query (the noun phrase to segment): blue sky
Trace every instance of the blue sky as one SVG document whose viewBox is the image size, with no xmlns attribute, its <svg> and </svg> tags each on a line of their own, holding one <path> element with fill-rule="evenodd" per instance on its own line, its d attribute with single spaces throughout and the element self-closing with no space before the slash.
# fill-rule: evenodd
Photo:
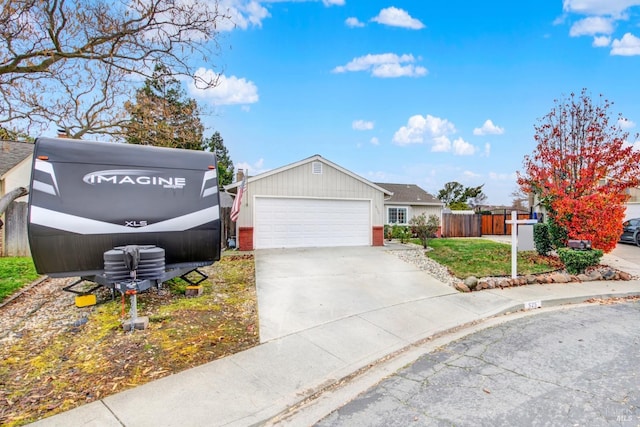
<svg viewBox="0 0 640 427">
<path fill-rule="evenodd" d="M 237 168 L 248 168 L 251 176 L 318 154 L 374 182 L 414 183 L 435 195 L 448 181 L 457 181 L 468 187 L 483 184 L 488 203 L 509 205 L 523 157 L 534 150 L 533 125 L 553 108 L 553 100 L 585 88 L 596 99 L 600 93 L 613 102 L 612 114 L 623 113 L 626 129 L 634 135 L 640 122 L 640 0 L 561 0 L 472 2 L 467 0 L 423 1 L 370 0 L 272 1 L 220 0 L 220 5 L 233 19 L 220 25 L 219 54 L 199 71 L 221 73 L 221 85 L 205 92 L 189 86 L 189 94 L 211 113 L 203 117 L 208 133 L 219 130 Z"/>
</svg>

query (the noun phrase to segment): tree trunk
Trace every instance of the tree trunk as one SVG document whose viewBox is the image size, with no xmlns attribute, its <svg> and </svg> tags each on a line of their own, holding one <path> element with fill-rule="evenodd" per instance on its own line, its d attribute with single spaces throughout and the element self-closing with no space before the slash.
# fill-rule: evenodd
<svg viewBox="0 0 640 427">
<path fill-rule="evenodd" d="M 24 187 L 19 187 L 4 195 L 0 200 L 0 217 L 12 202 L 18 198 L 27 195 L 29 192 L 28 188 Z"/>
</svg>

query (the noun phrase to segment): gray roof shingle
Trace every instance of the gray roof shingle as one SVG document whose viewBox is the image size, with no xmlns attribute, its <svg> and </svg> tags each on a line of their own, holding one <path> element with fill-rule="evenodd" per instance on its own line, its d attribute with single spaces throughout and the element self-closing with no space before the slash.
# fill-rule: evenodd
<svg viewBox="0 0 640 427">
<path fill-rule="evenodd" d="M 14 141 L 0 141 L 0 177 L 2 176 L 33 153 L 34 145 L 33 143 Z"/>
<path fill-rule="evenodd" d="M 374 183 L 378 186 L 392 192 L 393 194 L 390 198 L 385 200 L 385 203 L 397 204 L 420 205 L 442 205 L 442 203 L 436 198 L 418 186 L 413 184 L 401 184 L 379 183 Z"/>
</svg>

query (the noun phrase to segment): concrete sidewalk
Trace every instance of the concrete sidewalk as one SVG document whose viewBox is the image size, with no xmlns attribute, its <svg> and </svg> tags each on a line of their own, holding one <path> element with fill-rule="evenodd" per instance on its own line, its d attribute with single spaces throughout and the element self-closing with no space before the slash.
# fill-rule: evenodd
<svg viewBox="0 0 640 427">
<path fill-rule="evenodd" d="M 640 280 L 522 286 L 516 288 L 489 290 L 465 294 L 447 291 L 428 292 L 418 298 L 365 307 L 358 313 L 340 312 L 339 316 L 321 319 L 321 323 L 298 330 L 281 330 L 269 325 L 274 338 L 246 351 L 147 384 L 37 422 L 34 426 L 136 426 L 243 426 L 273 424 L 273 420 L 290 408 L 321 395 L 323 391 L 338 387 L 370 372 L 380 362 L 415 350 L 427 338 L 448 333 L 498 315 L 522 310 L 528 302 L 540 303 L 542 307 L 582 302 L 594 298 L 640 296 Z M 275 332 L 287 334 L 276 337 Z"/>
</svg>

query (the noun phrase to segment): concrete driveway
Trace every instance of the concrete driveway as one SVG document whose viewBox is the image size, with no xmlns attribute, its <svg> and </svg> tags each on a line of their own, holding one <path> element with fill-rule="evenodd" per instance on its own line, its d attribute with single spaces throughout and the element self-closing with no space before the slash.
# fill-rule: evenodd
<svg viewBox="0 0 640 427">
<path fill-rule="evenodd" d="M 611 253 L 616 256 L 630 262 L 640 265 L 640 247 L 636 246 L 635 244 L 623 243 L 618 242 L 617 246 Z"/>
<path fill-rule="evenodd" d="M 342 247 L 338 248 L 318 248 L 259 250 L 255 252 L 256 277 L 261 343 L 341 319 L 408 302 L 457 293 L 454 289 L 392 254 L 384 247 Z"/>
</svg>

